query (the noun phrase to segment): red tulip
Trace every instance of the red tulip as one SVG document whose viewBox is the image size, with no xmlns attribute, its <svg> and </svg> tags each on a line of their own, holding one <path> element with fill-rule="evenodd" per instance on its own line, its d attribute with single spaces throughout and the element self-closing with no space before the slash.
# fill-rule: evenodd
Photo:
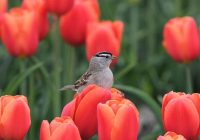
<svg viewBox="0 0 200 140">
<path fill-rule="evenodd" d="M 200 45 L 199 38 L 200 38 L 197 25 L 196 26 L 195 20 L 191 17 L 184 17 L 180 18 L 174 18 L 168 21 L 164 27 L 163 37 L 164 37 L 163 41 L 163 45 L 169 55 L 176 61 L 185 63 L 191 61 L 195 59 L 199 56 L 200 52 Z"/>
<path fill-rule="evenodd" d="M 0 99 L 0 120 L 1 124 L 0 131 L 0 139 L 3 140 L 23 140 L 25 136 L 29 129 L 31 122 L 30 115 L 30 111 L 29 107 L 27 103 L 27 100 L 25 96 L 1 96 Z"/>
<path fill-rule="evenodd" d="M 159 140 L 187 140 L 181 135 L 177 135 L 176 133 L 172 132 L 167 132 L 164 136 L 160 136 L 156 139 Z"/>
<path fill-rule="evenodd" d="M 43 120 L 42 125 L 41 123 L 40 134 L 40 140 L 81 140 L 81 138 L 78 129 L 71 118 L 67 117 L 57 117 L 49 124 L 50 123 L 46 120 Z"/>
<path fill-rule="evenodd" d="M 45 38 L 49 30 L 49 25 L 48 20 L 47 9 L 46 4 L 44 0 L 23 0 L 22 7 L 27 9 L 30 10 L 35 11 L 38 17 L 39 25 L 39 38 L 41 39 Z"/>
<path fill-rule="evenodd" d="M 0 0 L 0 39 L 1 37 L 1 27 L 2 17 L 5 12 L 6 12 L 7 8 L 7 0 Z"/>
<path fill-rule="evenodd" d="M 199 134 L 200 122 L 200 108 L 199 110 L 200 104 L 200 99 L 199 94 L 197 94 L 187 95 L 183 93 L 177 93 L 171 92 L 167 94 L 166 94 L 163 99 L 162 112 L 162 118 L 165 130 L 175 132 L 175 133 L 183 135 L 186 139 L 191 140 L 197 140 L 198 132 Z"/>
<path fill-rule="evenodd" d="M 108 52 L 112 53 L 115 56 L 119 57 L 121 45 L 120 46 L 121 42 L 123 29 L 124 28 L 123 23 L 120 21 L 116 21 L 112 23 L 113 22 L 107 21 L 103 21 L 105 22 L 96 23 L 98 22 L 94 23 L 88 24 L 87 33 L 86 46 L 86 50 L 87 58 L 89 61 L 92 57 L 94 55 L 99 52 L 105 51 Z M 116 61 L 113 62 L 116 63 Z"/>
<path fill-rule="evenodd" d="M 7 9 L 7 0 L 0 0 L 0 14 L 5 13 Z"/>
<path fill-rule="evenodd" d="M 73 6 L 73 5 L 75 1 L 76 0 L 46 0 L 46 3 L 48 11 L 53 13 L 59 16 L 60 16 L 70 11 Z"/>
<path fill-rule="evenodd" d="M 8 51 L 12 56 L 21 57 L 27 57 L 31 56 L 36 52 L 38 45 L 38 25 L 36 16 L 34 12 L 18 8 L 14 8 L 8 13 L 4 14 L 4 16 L 2 22 L 2 40 Z"/>
<path fill-rule="evenodd" d="M 97 114 L 96 116 L 97 108 L 97 104 L 100 103 L 104 103 L 111 98 L 111 91 L 107 89 L 102 88 L 95 85 L 91 85 L 87 87 L 80 93 L 68 104 L 65 106 L 62 112 L 62 116 L 69 116 L 72 118 L 79 129 L 81 136 L 84 139 L 88 139 L 94 135 L 97 131 Z"/>
<path fill-rule="evenodd" d="M 110 100 L 105 103 L 107 104 L 101 104 L 103 103 L 98 104 L 97 110 L 98 126 L 98 132 L 99 140 L 137 140 L 138 133 L 139 129 L 139 113 L 137 109 L 134 104 L 130 101 L 126 99 L 122 99 L 124 100 Z"/>
<path fill-rule="evenodd" d="M 74 5 L 74 6 L 71 10 L 71 11 L 62 16 L 60 20 L 60 30 L 63 40 L 72 45 L 80 45 L 85 43 L 86 35 L 86 28 L 88 23 L 98 21 L 99 19 L 99 9 L 97 0 L 77 0 Z"/>
</svg>

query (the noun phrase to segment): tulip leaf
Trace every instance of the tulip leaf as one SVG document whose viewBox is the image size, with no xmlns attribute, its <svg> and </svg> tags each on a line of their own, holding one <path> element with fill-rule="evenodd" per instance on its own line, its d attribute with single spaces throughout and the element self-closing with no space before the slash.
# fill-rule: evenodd
<svg viewBox="0 0 200 140">
<path fill-rule="evenodd" d="M 161 110 L 161 107 L 153 100 L 151 96 L 148 96 L 150 95 L 141 90 L 131 86 L 119 85 L 115 85 L 114 87 L 118 88 L 127 92 L 127 93 L 137 97 L 138 98 L 142 101 L 154 112 L 156 117 L 158 120 L 161 127 L 162 128 Z"/>
<path fill-rule="evenodd" d="M 14 94 L 13 92 L 18 88 L 16 87 L 20 87 L 19 86 L 24 80 L 28 76 L 33 72 L 42 66 L 44 64 L 42 62 L 38 63 L 34 65 L 27 69 L 28 70 L 23 73 L 19 73 L 21 74 L 15 76 L 10 82 L 4 91 L 4 93 L 8 94 L 6 93 Z"/>
</svg>

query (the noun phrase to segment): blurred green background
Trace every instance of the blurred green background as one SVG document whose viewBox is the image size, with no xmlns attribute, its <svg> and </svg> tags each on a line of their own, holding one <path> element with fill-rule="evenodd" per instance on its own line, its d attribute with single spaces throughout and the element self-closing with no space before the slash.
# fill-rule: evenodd
<svg viewBox="0 0 200 140">
<path fill-rule="evenodd" d="M 113 0 L 99 0 L 102 20 L 122 20 L 125 25 L 125 29 L 121 46 L 121 53 L 119 61 L 112 69 L 115 77 L 115 86 L 124 92 L 126 97 L 133 101 L 141 112 L 142 108 L 149 109 L 149 113 L 153 113 L 154 124 L 149 125 L 148 121 L 141 124 L 141 130 L 139 139 L 144 140 L 152 140 L 162 133 L 161 114 L 160 115 L 161 108 L 162 96 L 171 90 L 187 92 L 187 77 L 185 65 L 174 62 L 166 53 L 162 46 L 162 32 L 164 24 L 171 18 L 178 16 L 184 16 L 186 15 L 194 17 L 199 24 L 200 22 L 200 12 L 199 8 L 200 2 L 199 0 Z M 51 24 L 49 35 L 45 40 L 41 41 L 37 54 L 30 58 L 26 59 L 20 59 L 11 57 L 7 52 L 4 46 L 0 44 L 0 95 L 11 94 L 22 94 L 27 96 L 31 110 L 32 124 L 26 139 L 33 140 L 38 139 L 40 125 L 42 120 L 46 119 L 50 121 L 55 117 L 59 116 L 64 105 L 72 99 L 74 92 L 61 93 L 57 90 L 64 85 L 73 83 L 77 79 L 84 73 L 88 66 L 88 62 L 86 59 L 84 46 L 75 48 L 63 42 L 58 32 L 57 24 Z M 188 64 L 191 72 L 191 76 L 193 92 L 200 92 L 200 76 L 199 71 L 200 67 L 199 60 Z M 9 0 L 9 7 L 20 6 L 22 0 Z M 148 130 L 150 126 L 152 129 Z"/>
</svg>

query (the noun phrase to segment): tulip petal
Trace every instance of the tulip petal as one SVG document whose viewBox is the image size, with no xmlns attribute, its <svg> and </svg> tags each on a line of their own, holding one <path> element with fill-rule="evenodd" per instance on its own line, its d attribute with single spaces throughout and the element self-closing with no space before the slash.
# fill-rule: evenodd
<svg viewBox="0 0 200 140">
<path fill-rule="evenodd" d="M 164 123 L 166 131 L 172 131 L 177 133 L 178 134 L 182 134 L 185 138 L 190 139 L 196 139 L 199 127 L 200 120 L 199 119 L 199 115 L 197 110 L 195 106 L 192 101 L 184 96 L 181 97 L 173 99 L 167 104 L 165 108 L 164 119 Z"/>
<path fill-rule="evenodd" d="M 136 109 L 133 105 L 129 105 L 123 104 L 122 107 L 120 107 L 117 113 L 114 121 L 113 128 L 111 135 L 111 140 L 137 140 L 138 133 L 139 129 L 138 117 L 138 113 Z"/>
<path fill-rule="evenodd" d="M 111 93 L 108 89 L 104 89 L 100 87 L 97 87 L 92 90 L 88 92 L 80 102 L 76 110 L 75 115 L 74 121 L 77 126 L 78 127 L 82 137 L 84 138 L 88 138 L 95 134 L 97 130 L 97 104 L 100 103 L 104 103 L 109 99 L 111 98 Z M 90 123 L 88 123 L 88 118 L 90 118 Z M 84 134 L 82 133 L 83 131 L 84 133 Z"/>
<path fill-rule="evenodd" d="M 52 140 L 72 140 L 70 139 L 77 140 L 81 140 L 81 139 L 78 129 L 75 125 L 76 124 L 66 123 L 62 123 L 64 124 L 59 124 L 61 125 L 57 127 L 52 134 L 51 138 L 49 139 Z"/>
<path fill-rule="evenodd" d="M 31 123 L 30 116 L 30 110 L 26 102 L 25 102 L 20 99 L 15 99 L 17 100 L 12 101 L 9 103 L 7 105 L 4 109 L 4 111 L 2 115 L 1 122 L 2 127 L 3 125 L 3 134 L 5 139 L 23 139 L 25 136 L 29 128 Z"/>
<path fill-rule="evenodd" d="M 172 92 L 170 92 L 164 95 L 166 96 L 163 97 L 162 104 L 162 120 L 164 120 L 164 116 L 165 108 L 169 101 L 173 100 L 172 99 L 180 97 L 182 95 L 186 95 L 184 93 L 176 92 L 170 91 Z M 165 124 L 164 127 L 165 129 Z"/>
<path fill-rule="evenodd" d="M 41 125 L 40 132 L 40 140 L 49 140 L 50 136 L 50 128 L 49 124 L 47 120 L 43 120 Z"/>
<path fill-rule="evenodd" d="M 97 110 L 98 124 L 98 134 L 99 140 L 111 140 L 111 138 L 110 134 L 112 129 L 113 123 L 115 116 L 114 112 L 113 112 L 112 108 L 111 108 L 106 104 L 100 104 L 102 103 L 98 104 Z"/>
</svg>

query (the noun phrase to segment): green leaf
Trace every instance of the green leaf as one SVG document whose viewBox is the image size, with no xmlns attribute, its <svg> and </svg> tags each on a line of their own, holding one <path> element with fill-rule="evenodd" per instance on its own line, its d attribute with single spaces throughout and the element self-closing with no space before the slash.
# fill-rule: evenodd
<svg viewBox="0 0 200 140">
<path fill-rule="evenodd" d="M 10 81 L 8 85 L 4 91 L 4 95 L 6 93 L 14 94 L 13 93 L 26 78 L 36 70 L 42 66 L 43 64 L 44 63 L 40 62 L 36 64 L 27 69 L 28 70 L 24 73 L 21 73 L 17 75 Z"/>
</svg>

